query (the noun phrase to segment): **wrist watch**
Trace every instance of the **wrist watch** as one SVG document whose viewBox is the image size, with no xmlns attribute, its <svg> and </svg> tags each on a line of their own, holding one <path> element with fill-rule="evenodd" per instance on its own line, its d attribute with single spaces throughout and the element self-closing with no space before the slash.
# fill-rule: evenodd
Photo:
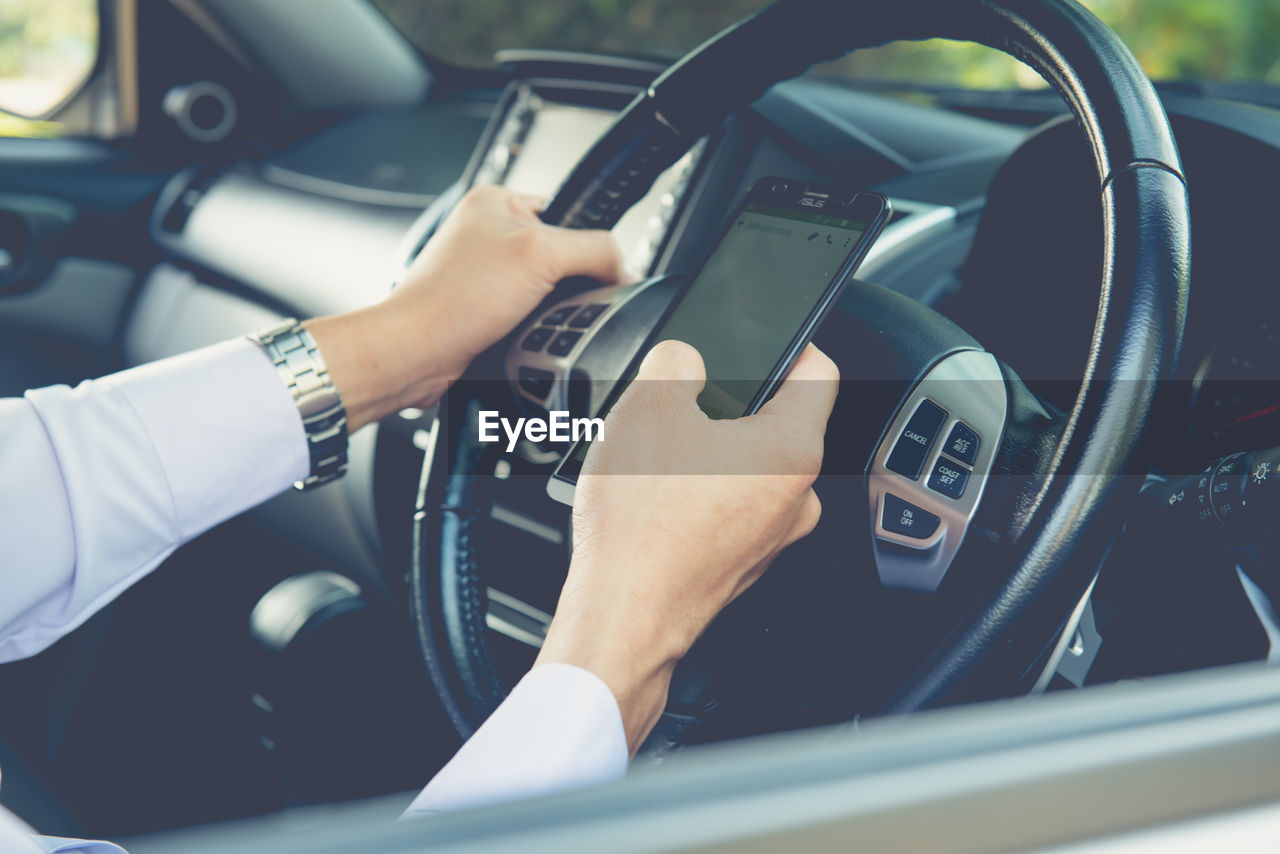
<svg viewBox="0 0 1280 854">
<path fill-rule="evenodd" d="M 326 364 L 313 337 L 297 319 L 290 318 L 279 325 L 249 337 L 265 350 L 298 407 L 308 444 L 311 468 L 307 478 L 294 484 L 297 489 L 311 489 L 337 479 L 346 473 L 348 461 L 348 440 L 346 412 L 337 388 L 331 380 Z"/>
</svg>

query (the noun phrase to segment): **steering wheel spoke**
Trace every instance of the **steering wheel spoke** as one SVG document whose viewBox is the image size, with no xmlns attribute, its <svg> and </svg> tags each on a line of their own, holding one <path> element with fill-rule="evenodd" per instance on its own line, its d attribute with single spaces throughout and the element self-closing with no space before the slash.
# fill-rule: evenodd
<svg viewBox="0 0 1280 854">
<path fill-rule="evenodd" d="M 883 586 L 931 592 L 941 584 L 974 518 L 1003 435 L 1007 406 L 1005 383 L 996 359 L 988 353 L 965 349 L 946 356 L 929 370 L 897 413 L 873 457 L 867 483 L 877 573 Z"/>
</svg>

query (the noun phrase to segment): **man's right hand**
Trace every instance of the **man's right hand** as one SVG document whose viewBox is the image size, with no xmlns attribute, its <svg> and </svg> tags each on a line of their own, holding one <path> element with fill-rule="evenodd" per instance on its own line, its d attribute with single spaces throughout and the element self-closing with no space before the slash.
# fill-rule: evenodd
<svg viewBox="0 0 1280 854">
<path fill-rule="evenodd" d="M 435 403 L 476 357 L 525 320 L 560 279 L 581 274 L 610 285 L 624 277 L 619 250 L 610 231 L 559 228 L 542 223 L 538 216 L 541 200 L 498 187 L 484 186 L 471 189 L 452 211 L 386 301 L 360 310 L 306 322 L 319 345 L 346 408 L 350 432 L 410 405 L 425 409 Z"/>
<path fill-rule="evenodd" d="M 702 360 L 692 346 L 665 340 L 648 353 L 636 378 L 608 415 L 603 439 L 592 444 L 575 492 L 572 562 L 557 608 L 537 663 L 562 662 L 584 667 L 604 680 L 617 697 L 632 754 L 662 713 L 673 668 L 721 610 L 758 579 L 781 550 L 813 530 L 821 511 L 812 486 L 821 466 L 825 428 L 838 390 L 838 370 L 832 361 L 810 344 L 774 397 L 757 414 L 734 420 L 710 420 L 695 401 L 706 380 Z"/>
</svg>

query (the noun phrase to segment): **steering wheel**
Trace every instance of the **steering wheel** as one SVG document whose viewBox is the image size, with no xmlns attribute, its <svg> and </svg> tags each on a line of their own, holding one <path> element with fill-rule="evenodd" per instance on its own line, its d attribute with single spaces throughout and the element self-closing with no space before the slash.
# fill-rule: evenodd
<svg viewBox="0 0 1280 854">
<path fill-rule="evenodd" d="M 570 227 L 610 228 L 693 143 L 774 84 L 855 49 L 901 40 L 951 39 L 977 42 L 1006 52 L 1033 68 L 1061 93 L 1090 142 L 1103 221 L 1104 265 L 1087 365 L 1073 406 L 1061 412 L 1041 404 L 1011 371 L 960 329 L 925 306 L 856 280 L 845 295 L 860 310 L 836 324 L 855 356 L 840 363 L 845 379 L 893 379 L 896 384 L 881 413 L 864 400 L 855 418 L 829 427 L 827 462 L 867 476 L 864 519 L 882 581 L 931 590 L 947 575 L 983 577 L 968 588 L 970 602 L 935 649 L 878 711 L 896 713 L 1009 694 L 1046 655 L 1088 587 L 1119 524 L 1108 514 L 1122 474 L 1134 465 L 1159 380 L 1171 372 L 1181 343 L 1189 295 L 1189 222 L 1187 190 L 1171 128 L 1147 76 L 1117 36 L 1075 0 L 781 0 L 722 32 L 676 63 L 630 104 L 576 167 L 545 210 L 545 220 Z M 475 438 L 475 417 L 462 417 L 446 476 L 425 477 L 416 520 L 410 596 L 415 627 L 427 672 L 461 736 L 468 737 L 506 695 L 485 642 L 485 598 L 477 545 L 488 517 L 480 475 L 487 450 Z M 915 478 L 903 477 L 892 458 L 898 438 L 933 411 L 943 409 L 943 432 L 958 421 L 982 434 L 972 460 L 948 447 L 974 481 L 960 501 L 940 504 L 924 483 L 929 463 L 956 465 L 935 449 Z M 976 380 L 986 399 L 957 399 L 946 379 Z M 899 523 L 937 521 L 925 540 Z M 902 501 L 925 515 L 900 516 Z M 839 431 L 839 453 L 832 454 L 832 431 Z M 679 742 L 678 724 L 667 739 Z"/>
</svg>

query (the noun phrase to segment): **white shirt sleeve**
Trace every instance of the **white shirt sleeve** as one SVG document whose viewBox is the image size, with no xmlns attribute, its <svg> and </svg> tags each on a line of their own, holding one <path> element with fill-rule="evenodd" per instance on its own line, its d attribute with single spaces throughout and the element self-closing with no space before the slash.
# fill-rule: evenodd
<svg viewBox="0 0 1280 854">
<path fill-rule="evenodd" d="M 593 673 L 571 665 L 553 663 L 535 667 L 516 686 L 510 695 L 425 788 L 406 811 L 405 817 L 456 810 L 610 781 L 625 775 L 629 754 L 620 711 L 611 689 Z"/>
<path fill-rule="evenodd" d="M 31 828 L 7 810 L 0 808 L 0 852 L 7 854 L 125 854 L 123 849 L 111 843 L 51 837 L 36 836 Z"/>
<path fill-rule="evenodd" d="M 0 400 L 0 656 L 0 663 L 36 654 L 79 625 L 192 537 L 280 492 L 307 474 L 310 462 L 300 417 L 271 363 L 258 345 L 242 338 L 69 388 L 62 386 L 30 391 L 24 398 Z M 537 666 L 416 799 L 406 815 L 439 812 L 607 781 L 624 775 L 629 757 L 619 709 L 610 689 L 593 674 L 567 664 Z M 112 844 L 40 837 L 0 807 L 0 852 L 104 854 L 121 850 Z"/>
<path fill-rule="evenodd" d="M 405 818 L 457 810 L 611 781 L 625 775 L 629 756 L 620 712 L 613 694 L 604 682 L 588 671 L 567 664 L 545 664 L 530 671 L 494 713 L 425 788 L 406 811 Z M 32 836 L 30 829 L 0 807 L 0 851 L 9 854 L 124 854 L 123 850 L 109 843 Z"/>
<path fill-rule="evenodd" d="M 112 843 L 97 841 L 80 840 L 56 837 L 45 837 L 35 836 L 34 841 L 38 847 L 34 850 L 47 854 L 127 854 L 124 849 Z"/>
<path fill-rule="evenodd" d="M 28 392 L 24 398 L 0 400 L 0 585 L 0 663 L 35 655 L 78 625 L 159 564 L 180 545 L 217 524 L 277 494 L 306 475 L 310 463 L 300 417 L 277 372 L 259 345 L 241 338 L 81 384 L 74 389 L 58 386 Z"/>
</svg>

